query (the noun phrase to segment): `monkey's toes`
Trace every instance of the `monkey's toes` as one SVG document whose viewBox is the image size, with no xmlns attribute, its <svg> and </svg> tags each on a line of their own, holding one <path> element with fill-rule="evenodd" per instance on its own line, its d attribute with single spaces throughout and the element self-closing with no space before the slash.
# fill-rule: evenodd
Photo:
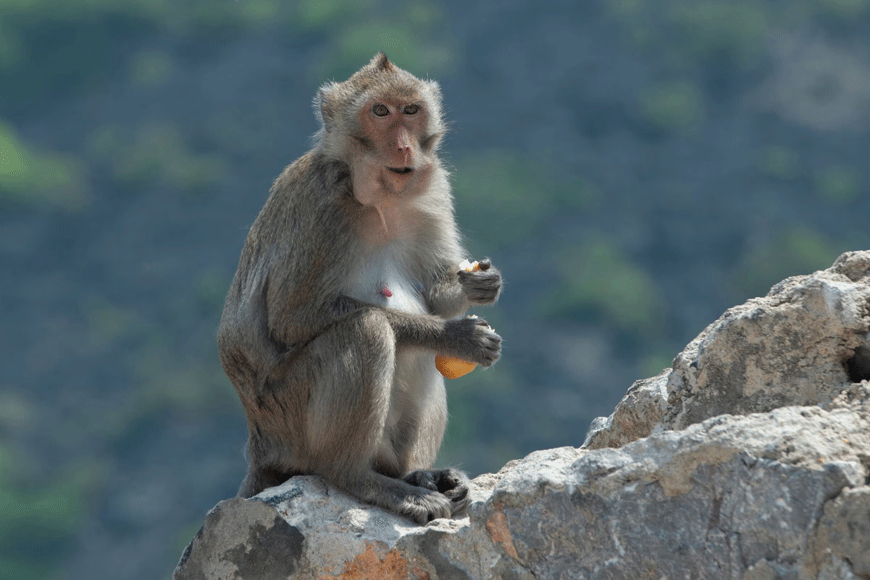
<svg viewBox="0 0 870 580">
<path fill-rule="evenodd" d="M 435 472 L 424 470 L 417 470 L 407 474 L 402 478 L 405 482 L 415 486 L 434 491 L 440 491 L 435 479 Z"/>
<path fill-rule="evenodd" d="M 419 495 L 409 495 L 405 500 L 399 511 L 420 525 L 424 525 L 433 520 L 443 518 L 449 518 L 453 512 L 452 504 L 450 500 L 440 493 L 421 489 Z"/>
<path fill-rule="evenodd" d="M 466 487 L 461 495 L 451 499 L 451 517 L 455 518 L 467 516 L 468 507 L 470 506 L 471 500 Z"/>
<path fill-rule="evenodd" d="M 451 517 L 463 517 L 466 513 L 471 501 L 469 494 L 470 490 L 470 481 L 468 477 L 464 472 L 451 468 L 434 472 L 436 482 L 438 485 L 438 490 L 447 498 L 451 501 Z"/>
</svg>

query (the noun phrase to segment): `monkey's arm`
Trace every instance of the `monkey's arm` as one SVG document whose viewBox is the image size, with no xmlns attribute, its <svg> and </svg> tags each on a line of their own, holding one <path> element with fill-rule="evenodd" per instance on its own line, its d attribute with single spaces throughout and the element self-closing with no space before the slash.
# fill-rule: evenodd
<svg viewBox="0 0 870 580">
<path fill-rule="evenodd" d="M 471 305 L 460 283 L 457 273 L 451 269 L 435 283 L 431 286 L 426 296 L 426 300 L 429 311 L 434 315 L 445 319 L 454 318 L 464 313 Z"/>
<path fill-rule="evenodd" d="M 366 312 L 384 321 L 392 332 L 397 346 L 407 346 L 425 349 L 454 356 L 477 363 L 484 367 L 489 367 L 497 361 L 500 355 L 501 337 L 492 330 L 483 318 L 462 318 L 454 320 L 445 320 L 437 316 L 422 314 L 414 314 L 366 303 L 351 297 L 341 296 L 335 303 L 335 312 L 340 313 L 333 325 L 338 326 L 342 325 L 343 320 L 358 316 Z"/>
<path fill-rule="evenodd" d="M 465 312 L 470 306 L 487 305 L 496 302 L 500 294 L 502 283 L 501 275 L 498 269 L 494 268 L 488 258 L 479 262 L 479 269 L 471 272 L 460 270 L 456 272 L 450 270 L 435 284 L 430 289 L 427 300 L 431 313 L 446 318 L 452 318 Z"/>
</svg>

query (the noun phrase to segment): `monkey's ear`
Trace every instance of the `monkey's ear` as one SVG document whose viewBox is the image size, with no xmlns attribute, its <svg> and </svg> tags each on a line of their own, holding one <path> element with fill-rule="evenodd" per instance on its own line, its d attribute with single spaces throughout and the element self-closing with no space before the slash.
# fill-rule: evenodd
<svg viewBox="0 0 870 580">
<path fill-rule="evenodd" d="M 314 102 L 315 113 L 321 121 L 325 129 L 329 131 L 333 123 L 336 114 L 335 107 L 335 96 L 334 98 L 335 88 L 334 83 L 329 83 L 322 86 L 318 91 L 315 97 Z"/>
<path fill-rule="evenodd" d="M 386 54 L 382 51 L 377 53 L 374 58 L 370 62 L 370 66 L 372 66 L 375 71 L 392 72 L 394 71 L 394 67 L 388 59 Z"/>
</svg>

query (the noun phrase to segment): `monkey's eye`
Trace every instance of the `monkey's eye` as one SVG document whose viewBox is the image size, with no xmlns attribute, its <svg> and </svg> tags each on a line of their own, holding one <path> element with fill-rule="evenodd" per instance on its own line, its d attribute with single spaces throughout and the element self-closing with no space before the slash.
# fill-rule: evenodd
<svg viewBox="0 0 870 580">
<path fill-rule="evenodd" d="M 382 104 L 377 104 L 373 106 L 372 110 L 375 115 L 380 117 L 387 116 L 389 112 L 388 108 Z"/>
<path fill-rule="evenodd" d="M 404 114 L 411 115 L 413 115 L 417 113 L 419 109 L 419 106 L 415 104 L 413 104 L 405 106 L 404 111 L 403 109 Z"/>
</svg>

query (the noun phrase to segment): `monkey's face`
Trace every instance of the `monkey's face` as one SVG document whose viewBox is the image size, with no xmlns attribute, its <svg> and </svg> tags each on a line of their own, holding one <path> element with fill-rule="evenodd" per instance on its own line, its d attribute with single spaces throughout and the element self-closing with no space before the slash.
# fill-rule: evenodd
<svg viewBox="0 0 870 580">
<path fill-rule="evenodd" d="M 424 101 L 419 98 L 393 99 L 375 99 L 369 100 L 360 108 L 357 119 L 362 135 L 356 139 L 361 147 L 361 155 L 354 168 L 354 195 L 359 202 L 365 205 L 389 206 L 422 193 L 428 185 L 433 168 L 431 150 L 427 150 L 427 132 L 428 116 Z"/>
</svg>

